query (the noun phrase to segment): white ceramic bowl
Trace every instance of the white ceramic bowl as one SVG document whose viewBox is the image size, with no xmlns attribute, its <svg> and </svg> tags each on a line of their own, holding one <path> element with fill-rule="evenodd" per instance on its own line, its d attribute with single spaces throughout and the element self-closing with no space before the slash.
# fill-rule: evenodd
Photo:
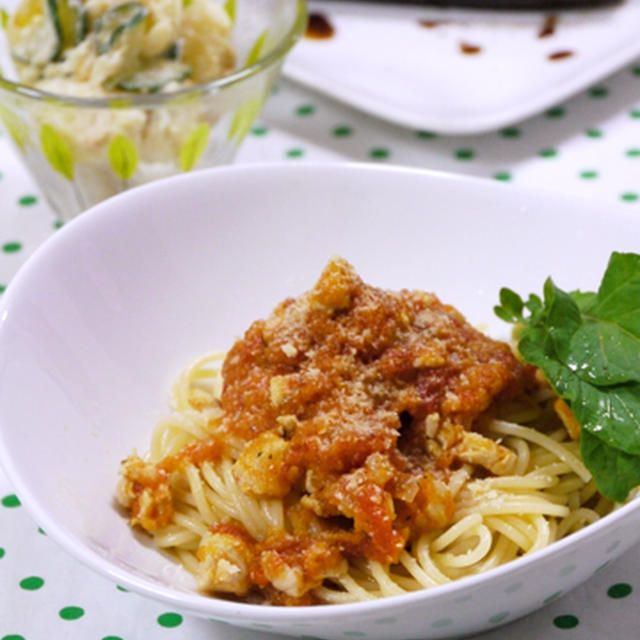
<svg viewBox="0 0 640 640">
<path fill-rule="evenodd" d="M 374 602 L 291 609 L 233 603 L 199 595 L 181 569 L 135 536 L 113 503 L 118 462 L 135 447 L 145 451 L 154 422 L 166 413 L 169 384 L 178 372 L 200 354 L 227 346 L 256 318 L 266 315 L 278 300 L 309 288 L 332 253 L 349 258 L 366 281 L 380 286 L 430 289 L 465 312 L 473 323 L 488 321 L 492 334 L 505 338 L 507 327 L 491 317 L 499 288 L 505 284 L 525 293 L 539 290 L 548 273 L 563 287 L 596 288 L 611 250 L 635 250 L 640 244 L 640 221 L 617 210 L 611 212 L 588 202 L 481 181 L 409 170 L 335 166 L 273 166 L 216 169 L 151 184 L 110 199 L 64 227 L 29 260 L 3 295 L 0 311 L 0 458 L 22 501 L 47 533 L 81 561 L 127 587 L 187 612 L 250 628 L 323 638 L 433 638 L 471 633 L 515 619 L 577 585 L 638 540 L 640 501 L 635 501 L 588 528 L 541 551 L 490 572 L 435 589 Z"/>
</svg>

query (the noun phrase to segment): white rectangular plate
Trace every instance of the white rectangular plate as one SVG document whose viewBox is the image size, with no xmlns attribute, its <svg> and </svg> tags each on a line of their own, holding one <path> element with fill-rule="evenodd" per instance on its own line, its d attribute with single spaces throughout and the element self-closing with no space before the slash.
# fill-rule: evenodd
<svg viewBox="0 0 640 640">
<path fill-rule="evenodd" d="M 540 37 L 547 14 L 540 12 L 514 12 L 455 10 L 349 2 L 311 1 L 309 12 L 323 14 L 334 28 L 334 36 L 324 39 L 304 38 L 285 63 L 284 74 L 291 78 L 369 113 L 404 126 L 451 134 L 479 133 L 499 128 L 533 115 L 584 89 L 640 56 L 640 0 L 626 0 L 619 4 L 599 9 L 558 12 L 554 33 Z M 480 48 L 476 53 L 462 53 L 465 46 Z"/>
</svg>

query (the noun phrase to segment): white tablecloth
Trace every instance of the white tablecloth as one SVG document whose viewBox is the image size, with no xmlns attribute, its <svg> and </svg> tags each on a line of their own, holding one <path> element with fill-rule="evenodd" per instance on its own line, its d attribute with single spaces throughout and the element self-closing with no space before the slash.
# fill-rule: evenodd
<svg viewBox="0 0 640 640">
<path fill-rule="evenodd" d="M 604 210 L 622 207 L 631 218 L 640 215 L 640 62 L 627 67 L 565 103 L 507 129 L 482 136 L 448 137 L 394 127 L 282 79 L 239 153 L 236 163 L 309 162 L 370 162 L 403 165 L 475 175 L 504 182 L 507 189 L 520 183 L 599 199 Z M 56 546 L 28 515 L 5 476 L 0 471 L 0 640 L 162 640 L 185 638 L 192 640 L 237 640 L 275 637 L 260 631 L 245 631 L 183 615 L 122 589 L 84 567 Z M 600 640 L 605 637 L 629 640 L 640 637 L 640 559 L 637 547 L 604 569 L 583 586 L 563 596 L 531 616 L 477 637 L 487 640 L 518 638 L 522 640 Z M 4 290 L 21 264 L 59 226 L 4 136 L 0 138 L 0 291 Z M 314 637 L 312 628 L 306 637 Z"/>
</svg>

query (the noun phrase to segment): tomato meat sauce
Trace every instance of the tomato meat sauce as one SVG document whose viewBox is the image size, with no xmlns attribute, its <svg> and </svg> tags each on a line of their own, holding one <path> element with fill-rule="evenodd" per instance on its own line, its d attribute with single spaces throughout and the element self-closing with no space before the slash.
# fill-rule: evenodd
<svg viewBox="0 0 640 640">
<path fill-rule="evenodd" d="M 222 428 L 214 443 L 194 445 L 182 456 L 173 457 L 149 471 L 136 462 L 131 499 L 147 510 L 136 521 L 144 527 L 157 511 L 163 525 L 170 507 L 164 481 L 175 465 L 223 456 L 227 441 L 242 445 L 234 457 L 233 474 L 239 490 L 250 496 L 282 500 L 287 530 L 273 530 L 261 540 L 253 539 L 239 522 L 213 525 L 196 554 L 205 568 L 201 588 L 243 596 L 258 591 L 266 601 L 278 604 L 313 604 L 313 590 L 327 579 L 345 574 L 350 562 L 375 561 L 388 565 L 397 562 L 403 550 L 423 533 L 448 526 L 456 510 L 451 479 L 463 464 L 483 475 L 504 475 L 514 470 L 515 453 L 479 432 L 478 425 L 499 401 L 520 397 L 534 385 L 533 368 L 519 363 L 508 345 L 492 340 L 468 324 L 462 315 L 432 294 L 418 291 L 389 291 L 366 285 L 347 261 L 338 257 L 331 259 L 313 288 L 299 297 L 282 301 L 267 319 L 255 321 L 227 354 L 222 369 L 224 385 L 218 404 L 222 410 Z M 148 490 L 164 501 L 155 510 L 139 497 L 146 477 Z"/>
<path fill-rule="evenodd" d="M 223 365 L 224 388 L 221 402 L 228 431 L 255 446 L 249 445 L 236 464 L 241 485 L 249 493 L 285 498 L 294 494 L 300 506 L 313 515 L 295 532 L 299 539 L 345 529 L 351 534 L 350 553 L 388 564 L 395 562 L 409 541 L 423 532 L 448 525 L 455 510 L 447 482 L 451 469 L 464 462 L 480 465 L 490 473 L 508 473 L 516 462 L 512 451 L 472 430 L 476 419 L 489 410 L 494 400 L 517 396 L 532 384 L 532 369 L 519 363 L 508 345 L 490 339 L 469 325 L 457 310 L 440 302 L 435 295 L 416 291 L 389 292 L 365 284 L 346 260 L 333 258 L 312 290 L 300 297 L 283 301 L 268 319 L 256 321 L 230 351 Z M 266 489 L 265 475 L 274 479 Z"/>
</svg>

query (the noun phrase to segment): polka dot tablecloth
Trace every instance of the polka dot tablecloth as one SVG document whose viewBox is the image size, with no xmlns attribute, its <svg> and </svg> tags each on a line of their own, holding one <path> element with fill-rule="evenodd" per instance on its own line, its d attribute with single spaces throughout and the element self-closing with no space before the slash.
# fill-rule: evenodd
<svg viewBox="0 0 640 640">
<path fill-rule="evenodd" d="M 556 105 L 536 117 L 490 134 L 480 136 L 446 137 L 427 131 L 406 130 L 380 121 L 282 79 L 237 157 L 236 163 L 311 162 L 337 162 L 354 161 L 404 165 L 469 174 L 512 185 L 530 185 L 600 200 L 604 209 L 623 208 L 630 217 L 640 216 L 640 60 L 564 103 Z M 29 516 L 8 480 L 0 473 L 0 640 L 174 640 L 237 640 L 275 637 L 259 631 L 243 631 L 218 623 L 196 619 L 129 592 L 88 570 L 56 546 Z M 576 590 L 557 599 L 533 615 L 476 637 L 486 640 L 504 640 L 517 637 L 521 640 L 599 640 L 603 637 L 630 640 L 640 637 L 640 547 L 636 547 Z M 60 226 L 4 138 L 0 137 L 0 296 L 23 261 Z"/>
</svg>

